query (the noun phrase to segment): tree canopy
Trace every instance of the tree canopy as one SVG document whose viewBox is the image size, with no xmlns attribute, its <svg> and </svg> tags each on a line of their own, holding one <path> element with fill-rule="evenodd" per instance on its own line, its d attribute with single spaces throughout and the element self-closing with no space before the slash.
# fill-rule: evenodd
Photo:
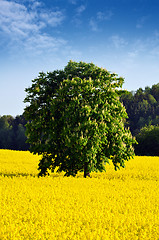
<svg viewBox="0 0 159 240">
<path fill-rule="evenodd" d="M 132 145 L 135 141 L 129 130 L 124 127 L 124 119 L 128 117 L 125 109 L 120 101 L 118 96 L 119 90 L 122 86 L 124 79 L 104 69 L 98 67 L 92 63 L 76 62 L 70 61 L 64 69 L 46 73 L 41 72 L 37 78 L 33 80 L 32 86 L 26 89 L 27 95 L 24 101 L 29 104 L 25 109 L 25 116 L 28 121 L 26 128 L 27 140 L 30 145 L 30 151 L 35 154 L 39 154 L 43 156 L 39 163 L 40 176 L 47 174 L 48 169 L 54 171 L 55 167 L 58 167 L 58 171 L 65 171 L 67 176 L 71 175 L 75 176 L 78 171 L 84 171 L 85 178 L 92 171 L 102 171 L 106 169 L 104 163 L 113 162 L 115 169 L 125 166 L 125 161 L 130 159 L 134 153 Z"/>
</svg>

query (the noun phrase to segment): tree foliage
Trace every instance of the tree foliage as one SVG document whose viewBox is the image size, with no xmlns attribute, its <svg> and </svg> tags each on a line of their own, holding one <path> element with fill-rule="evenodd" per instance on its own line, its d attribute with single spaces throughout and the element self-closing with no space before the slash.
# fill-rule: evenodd
<svg viewBox="0 0 159 240">
<path fill-rule="evenodd" d="M 120 99 L 122 101 L 127 111 L 129 117 L 127 122 L 127 126 L 129 126 L 131 131 L 133 135 L 135 135 L 139 133 L 141 128 L 142 128 L 146 125 L 155 125 L 159 124 L 159 83 L 154 85 L 150 88 L 151 87 L 146 87 L 144 90 L 140 88 L 135 92 L 122 91 Z"/>
<path fill-rule="evenodd" d="M 107 70 L 97 67 L 93 63 L 75 62 L 70 61 L 64 70 L 57 70 L 53 72 L 39 74 L 38 78 L 34 79 L 32 86 L 26 89 L 27 95 L 24 101 L 30 104 L 25 108 L 25 116 L 28 121 L 26 126 L 28 141 L 31 153 L 43 155 L 39 165 L 40 175 L 46 175 L 48 169 L 54 171 L 55 167 L 58 167 L 58 171 L 65 171 L 67 176 L 72 175 L 76 175 L 77 171 L 84 171 L 85 178 L 92 171 L 97 170 L 102 171 L 105 169 L 104 164 L 111 159 L 116 169 L 120 166 L 124 167 L 124 161 L 130 159 L 133 153 L 132 143 L 136 142 L 132 137 L 130 131 L 124 128 L 123 120 L 128 116 L 125 109 L 119 100 L 118 93 L 118 89 L 123 85 L 123 78 L 118 78 L 116 74 L 110 74 Z"/>
<path fill-rule="evenodd" d="M 142 155 L 155 156 L 159 156 L 159 125 L 155 126 L 151 125 L 150 126 L 146 126 L 141 129 L 141 130 L 136 136 L 138 143 L 139 144 L 135 147 L 135 151 L 137 155 Z"/>
<path fill-rule="evenodd" d="M 136 92 L 132 92 L 124 91 L 121 94 L 120 99 L 123 103 L 127 111 L 128 115 L 128 120 L 125 125 L 130 127 L 130 129 L 133 135 L 137 138 L 138 143 L 139 144 L 134 146 L 136 155 L 159 155 L 158 148 L 159 137 L 158 133 L 159 115 L 159 83 L 157 84 L 151 86 L 153 87 L 145 87 L 145 89 L 139 88 Z"/>
<path fill-rule="evenodd" d="M 120 100 L 124 105 L 128 114 L 128 117 L 126 121 L 123 119 L 126 127 L 130 127 L 131 132 L 133 136 L 139 138 L 140 132 L 143 127 L 149 128 L 151 125 L 156 126 L 159 124 L 159 83 L 157 84 L 151 86 L 153 87 L 145 87 L 145 89 L 140 88 L 135 92 L 131 92 L 124 90 L 119 89 L 118 94 L 120 96 Z M 25 127 L 26 121 L 23 115 L 13 117 L 9 115 L 0 116 L 0 149 L 27 150 L 29 149 L 29 144 L 25 142 L 26 140 L 25 132 L 26 128 Z M 55 81 L 49 80 L 47 83 L 54 85 L 53 88 L 57 87 L 66 77 L 67 80 L 67 74 L 63 71 L 55 71 L 52 73 L 47 73 L 47 80 L 53 77 Z M 141 139 L 143 136 L 141 133 L 140 140 L 138 140 L 138 145 L 134 145 L 135 153 L 139 155 L 144 155 L 144 148 L 145 150 L 145 154 L 150 155 L 156 155 L 156 151 L 153 152 L 154 148 L 147 152 L 147 147 L 142 143 Z M 79 69 L 72 69 L 72 76 L 79 75 Z M 49 85 L 47 90 L 47 94 L 50 94 L 51 85 Z M 87 72 L 83 73 L 83 77 L 87 77 Z M 147 142 L 151 147 L 151 142 L 147 138 Z M 90 72 L 87 67 L 88 75 Z M 151 134 L 149 134 L 149 138 L 151 139 Z"/>
<path fill-rule="evenodd" d="M 26 121 L 25 120 L 23 115 L 19 116 L 16 116 L 15 118 L 9 115 L 5 115 L 0 117 L 0 149 L 4 149 L 21 150 L 26 150 L 29 148 L 29 144 L 26 143 L 25 128 Z"/>
</svg>

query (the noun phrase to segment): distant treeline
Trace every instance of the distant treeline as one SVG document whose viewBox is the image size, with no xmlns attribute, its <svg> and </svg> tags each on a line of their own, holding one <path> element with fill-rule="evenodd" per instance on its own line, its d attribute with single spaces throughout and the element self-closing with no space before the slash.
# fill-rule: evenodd
<svg viewBox="0 0 159 240">
<path fill-rule="evenodd" d="M 26 121 L 23 115 L 17 116 L 15 118 L 9 115 L 5 115 L 0 117 L 0 149 L 4 149 L 21 150 L 27 150 L 29 149 L 29 145 L 26 143 L 25 128 Z"/>
<path fill-rule="evenodd" d="M 129 117 L 126 122 L 125 125 L 130 128 L 131 131 L 133 136 L 135 136 L 138 142 L 138 145 L 134 146 L 135 148 L 135 153 L 138 155 L 144 155 L 159 156 L 159 83 L 154 85 L 150 88 L 151 87 L 147 87 L 143 90 L 144 89 L 140 88 L 135 92 L 121 91 L 121 96 L 120 98 L 124 105 L 127 111 Z"/>
<path fill-rule="evenodd" d="M 150 88 L 151 87 L 147 87 L 143 90 L 144 89 L 140 88 L 135 92 L 122 91 L 121 94 L 121 100 L 123 103 L 127 111 L 129 117 L 127 121 L 126 125 L 129 126 L 132 133 L 134 135 L 138 134 L 140 131 L 140 129 L 146 125 L 148 126 L 151 125 L 158 125 L 159 123 L 159 83 L 154 85 Z"/>
<path fill-rule="evenodd" d="M 154 85 L 150 88 L 149 86 L 144 89 L 140 88 L 135 92 L 130 92 L 125 90 L 120 91 L 120 99 L 123 103 L 127 111 L 129 117 L 125 123 L 125 126 L 130 128 L 133 136 L 135 136 L 139 144 L 135 146 L 135 153 L 138 155 L 159 155 L 159 83 Z M 9 115 L 0 116 L 0 149 L 26 150 L 28 150 L 30 146 L 26 143 L 25 128 L 26 121 L 24 115 L 16 116 L 15 118 Z"/>
</svg>

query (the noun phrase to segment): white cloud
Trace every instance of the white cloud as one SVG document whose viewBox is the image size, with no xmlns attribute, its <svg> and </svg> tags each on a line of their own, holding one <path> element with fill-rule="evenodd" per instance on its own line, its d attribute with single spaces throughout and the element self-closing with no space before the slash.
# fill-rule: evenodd
<svg viewBox="0 0 159 240">
<path fill-rule="evenodd" d="M 103 12 L 99 11 L 98 13 L 97 11 L 97 19 L 101 21 L 108 20 L 110 20 L 113 15 L 112 11 Z"/>
<path fill-rule="evenodd" d="M 158 36 L 156 31 L 155 33 L 152 33 L 151 36 L 144 38 L 140 38 L 133 40 L 134 41 L 130 44 L 129 45 L 129 55 L 135 57 L 143 56 L 143 55 L 149 58 L 149 57 L 158 58 L 159 54 L 159 34 Z"/>
<path fill-rule="evenodd" d="M 106 21 L 110 20 L 113 15 L 112 11 L 105 11 L 107 12 L 98 11 L 96 14 L 96 16 L 90 19 L 89 23 L 89 27 L 90 26 L 92 31 L 98 31 L 100 30 L 99 26 L 100 22 L 105 21 Z"/>
<path fill-rule="evenodd" d="M 70 2 L 71 4 L 76 5 L 77 4 L 77 0 L 69 0 L 69 4 Z"/>
<path fill-rule="evenodd" d="M 99 30 L 98 27 L 97 21 L 96 20 L 92 18 L 91 20 L 90 18 L 89 24 L 91 28 L 91 30 L 96 32 L 97 31 Z"/>
<path fill-rule="evenodd" d="M 49 13 L 47 12 L 42 12 L 39 14 L 39 18 L 45 22 L 47 24 L 52 25 L 50 26 L 55 27 L 61 24 L 64 19 L 64 16 L 62 12 L 60 11 L 50 11 Z"/>
<path fill-rule="evenodd" d="M 28 16 L 26 7 L 17 3 L 13 2 L 9 2 L 4 0 L 1 0 L 0 5 L 0 25 L 2 28 L 2 24 L 8 24 L 12 22 L 13 21 L 22 21 L 24 18 L 25 15 L 25 21 L 27 21 L 29 20 L 29 16 Z M 31 18 L 32 20 L 32 16 L 30 16 Z"/>
<path fill-rule="evenodd" d="M 132 50 L 128 52 L 128 57 L 132 58 L 132 59 L 138 56 L 138 50 Z"/>
<path fill-rule="evenodd" d="M 25 6 L 24 4 L 15 2 L 16 1 L 0 0 L 0 27 L 1 33 L 5 34 L 9 37 L 11 42 L 16 42 L 23 45 L 27 48 L 27 44 L 29 44 L 28 46 L 30 49 L 31 44 L 37 48 L 38 46 L 41 48 L 49 45 L 53 46 L 57 45 L 57 48 L 60 44 L 64 44 L 65 41 L 60 39 L 54 39 L 56 38 L 45 34 L 45 28 L 48 26 L 54 27 L 58 26 L 62 23 L 64 19 L 64 15 L 62 11 L 58 10 L 44 10 L 44 8 L 41 8 L 41 2 L 37 1 L 29 1 L 29 5 Z M 48 44 L 45 43 L 48 41 Z M 52 40 L 52 45 L 51 43 Z"/>
<path fill-rule="evenodd" d="M 153 33 L 148 37 L 130 39 L 124 38 L 119 35 L 115 35 L 110 38 L 109 41 L 111 41 L 112 45 L 110 45 L 110 48 L 115 47 L 115 51 L 118 52 L 118 50 L 122 50 L 120 52 L 121 56 L 123 54 L 129 63 L 132 63 L 132 61 L 135 65 L 136 61 L 138 61 L 142 59 L 142 62 L 147 61 L 152 62 L 150 63 L 155 62 L 155 63 L 159 61 L 159 35 L 157 31 Z"/>
<path fill-rule="evenodd" d="M 38 8 L 38 7 L 42 6 L 42 3 L 38 1 L 33 1 L 30 5 L 31 9 L 33 9 L 33 10 Z"/>
<path fill-rule="evenodd" d="M 77 26 L 80 26 L 82 23 L 83 22 L 81 17 L 82 13 L 86 10 L 86 5 L 83 5 L 83 4 L 79 6 L 75 9 L 75 15 L 73 16 L 72 23 L 73 23 Z"/>
<path fill-rule="evenodd" d="M 76 9 L 77 15 L 80 15 L 84 10 L 85 12 L 86 6 L 85 5 L 81 5 Z"/>
<path fill-rule="evenodd" d="M 150 16 L 143 16 L 137 21 L 136 28 L 141 29 L 142 28 L 149 17 Z"/>
<path fill-rule="evenodd" d="M 45 52 L 49 51 L 53 52 L 57 51 L 60 47 L 61 45 L 65 45 L 66 43 L 66 41 L 62 39 L 58 38 L 55 38 L 46 34 L 38 34 L 35 36 L 33 36 L 27 39 L 26 43 L 25 41 L 25 46 L 26 50 L 31 51 L 32 51 L 36 54 L 41 54 L 44 50 Z"/>
<path fill-rule="evenodd" d="M 125 39 L 117 35 L 113 35 L 110 39 L 111 40 L 113 44 L 117 49 L 125 47 L 128 43 Z"/>
</svg>

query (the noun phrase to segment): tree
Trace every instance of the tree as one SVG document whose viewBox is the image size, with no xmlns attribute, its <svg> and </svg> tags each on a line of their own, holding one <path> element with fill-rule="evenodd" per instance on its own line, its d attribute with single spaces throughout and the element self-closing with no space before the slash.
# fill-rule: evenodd
<svg viewBox="0 0 159 240">
<path fill-rule="evenodd" d="M 49 168 L 52 172 L 57 166 L 59 171 L 65 171 L 67 176 L 71 175 L 75 176 L 78 171 L 84 171 L 84 177 L 89 176 L 90 171 L 101 171 L 105 170 L 104 163 L 109 163 L 110 159 L 113 163 L 115 168 L 124 167 L 125 160 L 129 160 L 134 154 L 132 145 L 135 141 L 132 137 L 130 131 L 124 128 L 123 120 L 128 116 L 125 109 L 119 100 L 118 92 L 123 83 L 123 78 L 118 78 L 116 74 L 108 72 L 107 70 L 97 67 L 93 63 L 75 62 L 70 61 L 63 70 L 46 73 L 41 72 L 37 78 L 33 80 L 32 86 L 26 89 L 27 95 L 24 101 L 29 104 L 25 109 L 24 115 L 28 121 L 26 128 L 27 140 L 30 145 L 30 150 L 32 153 L 42 155 L 42 158 L 39 163 L 39 176 L 46 175 Z"/>
<path fill-rule="evenodd" d="M 159 125 L 155 126 L 151 125 L 150 126 L 146 126 L 142 128 L 138 134 L 136 136 L 137 142 L 138 140 L 138 144 L 135 148 L 135 153 L 138 155 L 158 156 L 159 156 Z"/>
<path fill-rule="evenodd" d="M 126 109 L 129 118 L 129 122 L 128 120 L 125 125 L 130 127 L 130 130 L 133 135 L 135 135 L 139 133 L 141 128 L 147 125 L 155 125 L 159 124 L 158 115 L 159 117 L 159 84 L 155 84 L 157 85 L 152 85 L 152 87 L 145 87 L 145 91 L 141 88 L 138 89 L 134 94 L 127 91 L 122 91 L 120 95 L 120 99 L 123 103 Z"/>
<path fill-rule="evenodd" d="M 15 118 L 9 115 L 0 116 L 0 148 L 3 149 L 22 150 L 28 150 L 29 148 L 29 144 L 26 143 L 25 129 L 25 125 L 26 123 L 23 115 L 19 116 L 15 116 L 17 117 Z"/>
<path fill-rule="evenodd" d="M 5 149 L 9 149 L 10 146 L 12 141 L 12 130 L 11 123 L 13 119 L 13 117 L 9 115 L 5 115 L 1 117 L 0 118 L 0 148 L 3 149 L 3 148 Z"/>
<path fill-rule="evenodd" d="M 13 121 L 12 126 L 12 136 L 13 134 L 12 140 L 13 138 L 12 142 L 11 149 L 18 150 L 24 150 L 24 151 L 29 149 L 29 144 L 26 143 L 27 137 L 26 139 L 25 132 L 26 128 L 25 130 L 26 121 L 23 115 L 19 115 L 21 116 L 16 116 Z"/>
</svg>

